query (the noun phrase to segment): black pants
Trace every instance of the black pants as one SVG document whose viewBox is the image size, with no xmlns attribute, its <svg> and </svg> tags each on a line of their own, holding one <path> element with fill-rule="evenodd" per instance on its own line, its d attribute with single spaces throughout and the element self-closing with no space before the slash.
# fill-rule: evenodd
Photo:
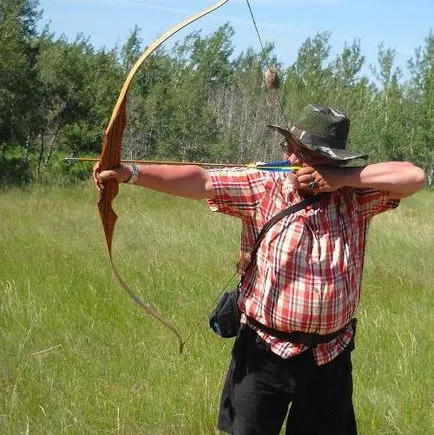
<svg viewBox="0 0 434 435">
<path fill-rule="evenodd" d="M 225 432 L 237 435 L 257 434 L 278 435 L 287 416 L 286 434 L 321 435 L 352 435 L 357 434 L 356 424 L 352 402 L 352 375 L 351 352 L 355 347 L 352 342 L 343 353 L 326 365 L 316 366 L 310 350 L 290 359 L 283 359 L 271 352 L 266 344 L 253 330 L 246 326 L 242 326 L 236 339 L 232 353 L 232 358 L 221 398 L 218 428 Z"/>
</svg>

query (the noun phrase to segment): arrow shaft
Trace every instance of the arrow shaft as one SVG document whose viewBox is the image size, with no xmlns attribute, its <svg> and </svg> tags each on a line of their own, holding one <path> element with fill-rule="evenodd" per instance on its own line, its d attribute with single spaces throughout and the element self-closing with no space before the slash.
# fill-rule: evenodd
<svg viewBox="0 0 434 435">
<path fill-rule="evenodd" d="M 214 163 L 200 162 L 191 162 L 169 161 L 147 160 L 122 159 L 120 163 L 129 163 L 146 164 L 153 165 L 151 164 L 166 165 L 192 165 L 210 167 L 241 167 L 246 166 L 241 164 Z M 97 158 L 87 158 L 69 157 L 64 160 L 69 163 L 84 162 L 96 162 L 100 160 Z"/>
<path fill-rule="evenodd" d="M 242 164 L 220 163 L 194 162 L 167 161 L 151 160 L 142 160 L 126 159 L 122 159 L 120 163 L 125 163 L 146 164 L 150 165 L 154 164 L 159 165 L 188 165 L 192 165 L 206 167 L 231 167 L 236 168 L 245 167 L 253 169 L 263 170 L 278 171 L 295 171 L 302 168 L 301 167 L 295 166 L 276 165 L 276 166 L 268 164 Z M 84 162 L 96 162 L 100 160 L 97 158 L 89 158 L 69 157 L 64 160 L 69 163 Z"/>
</svg>

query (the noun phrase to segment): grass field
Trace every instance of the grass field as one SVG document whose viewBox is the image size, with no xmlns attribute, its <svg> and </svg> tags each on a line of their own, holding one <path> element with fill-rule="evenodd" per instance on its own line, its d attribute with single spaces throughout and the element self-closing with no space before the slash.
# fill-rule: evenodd
<svg viewBox="0 0 434 435">
<path fill-rule="evenodd" d="M 125 434 L 214 434 L 219 396 L 233 341 L 216 338 L 207 327 L 207 315 L 218 293 L 232 274 L 238 248 L 239 226 L 236 220 L 210 213 L 203 202 L 188 201 L 122 185 L 115 205 L 119 218 L 114 239 L 114 257 L 120 273 L 142 298 L 176 324 L 184 336 L 201 320 L 183 354 L 179 355 L 175 337 L 136 307 L 115 282 L 105 255 L 101 227 L 95 206 L 95 193 L 90 185 L 80 188 L 35 188 L 31 190 L 7 190 L 0 193 L 0 309 L 0 434 L 116 433 Z M 434 434 L 433 296 L 434 282 L 434 246 L 433 193 L 423 192 L 406 201 L 395 211 L 378 217 L 371 230 L 366 261 L 362 302 L 358 312 L 359 326 L 354 363 L 355 404 L 360 434 Z"/>
</svg>

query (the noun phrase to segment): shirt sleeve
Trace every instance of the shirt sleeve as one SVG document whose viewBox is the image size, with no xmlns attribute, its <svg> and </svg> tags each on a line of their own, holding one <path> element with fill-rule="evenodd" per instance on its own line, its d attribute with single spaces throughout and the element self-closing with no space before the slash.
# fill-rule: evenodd
<svg viewBox="0 0 434 435">
<path fill-rule="evenodd" d="M 358 206 L 359 215 L 365 219 L 370 219 L 376 215 L 395 208 L 400 204 L 400 200 L 390 199 L 388 192 L 380 190 L 372 189 L 356 189 L 355 194 Z"/>
<path fill-rule="evenodd" d="M 242 219 L 253 216 L 265 193 L 265 189 L 266 177 L 259 171 L 252 169 L 232 169 L 213 169 L 208 171 L 211 178 L 215 195 L 212 199 L 208 200 L 208 204 L 211 210 L 217 212 L 238 217 Z"/>
</svg>

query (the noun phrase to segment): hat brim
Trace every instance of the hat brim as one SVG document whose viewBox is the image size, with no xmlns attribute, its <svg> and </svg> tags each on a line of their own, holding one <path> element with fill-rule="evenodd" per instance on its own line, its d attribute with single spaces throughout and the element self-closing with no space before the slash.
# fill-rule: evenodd
<svg viewBox="0 0 434 435">
<path fill-rule="evenodd" d="M 303 139 L 296 136 L 289 130 L 280 126 L 271 124 L 267 124 L 267 127 L 282 134 L 286 138 L 291 138 L 296 140 L 301 146 L 310 151 L 321 156 L 334 161 L 342 162 L 346 162 L 357 159 L 367 159 L 369 155 L 365 154 L 355 153 L 345 149 L 340 149 L 318 144 L 306 143 Z"/>
</svg>

